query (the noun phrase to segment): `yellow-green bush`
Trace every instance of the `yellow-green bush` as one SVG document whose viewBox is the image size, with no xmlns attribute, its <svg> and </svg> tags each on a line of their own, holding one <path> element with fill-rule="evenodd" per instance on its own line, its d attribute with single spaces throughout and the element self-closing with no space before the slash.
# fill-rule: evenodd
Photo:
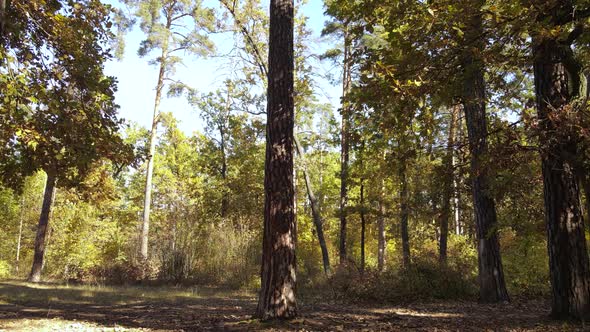
<svg viewBox="0 0 590 332">
<path fill-rule="evenodd" d="M 0 260 L 0 279 L 5 279 L 10 277 L 12 268 L 10 264 L 7 262 L 3 260 Z"/>
</svg>

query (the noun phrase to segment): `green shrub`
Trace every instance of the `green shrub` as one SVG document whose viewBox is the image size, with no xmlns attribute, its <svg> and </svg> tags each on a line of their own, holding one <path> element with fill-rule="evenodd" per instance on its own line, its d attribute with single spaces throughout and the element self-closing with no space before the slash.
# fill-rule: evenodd
<svg viewBox="0 0 590 332">
<path fill-rule="evenodd" d="M 339 267 L 330 280 L 332 288 L 337 299 L 354 301 L 401 302 L 440 299 L 473 299 L 477 293 L 476 280 L 462 271 L 447 267 L 441 267 L 437 264 L 429 261 L 415 261 L 409 269 L 391 270 L 381 273 L 371 270 L 366 271 L 362 276 L 356 269 L 348 267 Z"/>
<path fill-rule="evenodd" d="M 0 279 L 6 279 L 10 277 L 12 268 L 11 265 L 7 262 L 3 260 L 0 260 Z"/>
</svg>

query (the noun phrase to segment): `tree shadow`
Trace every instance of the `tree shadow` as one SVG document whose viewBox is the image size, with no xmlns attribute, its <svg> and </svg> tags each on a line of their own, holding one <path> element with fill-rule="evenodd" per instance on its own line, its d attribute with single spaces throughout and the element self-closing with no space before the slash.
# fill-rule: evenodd
<svg viewBox="0 0 590 332">
<path fill-rule="evenodd" d="M 197 294 L 167 295 L 163 289 L 153 292 L 144 288 L 127 291 L 123 289 L 104 289 L 52 288 L 0 283 L 0 294 L 4 300 L 0 305 L 0 322 L 10 320 L 60 318 L 66 320 L 86 321 L 108 326 L 120 326 L 130 328 L 139 328 L 173 330 L 213 330 L 224 329 L 225 324 L 232 325 L 239 329 L 241 323 L 249 320 L 256 307 L 252 297 L 231 295 L 231 297 L 221 296 L 210 296 L 202 297 Z"/>
<path fill-rule="evenodd" d="M 483 330 L 504 331 L 584 331 L 583 325 L 553 321 L 548 317 L 549 303 L 545 301 L 524 301 L 507 304 L 484 305 L 473 302 L 439 302 L 381 306 L 369 305 L 331 304 L 324 301 L 301 302 L 300 317 L 295 320 L 265 323 L 252 319 L 251 314 L 255 311 L 256 301 L 254 296 L 202 289 L 192 293 L 181 289 L 150 287 L 109 288 L 81 287 L 66 288 L 53 285 L 32 285 L 20 283 L 0 283 L 0 325 L 4 322 L 13 322 L 23 319 L 49 319 L 58 318 L 69 321 L 84 321 L 105 326 L 120 326 L 126 328 L 196 331 L 248 331 L 259 330 L 282 331 L 403 331 L 408 330 L 431 331 L 438 330 L 449 331 L 479 331 Z"/>
</svg>

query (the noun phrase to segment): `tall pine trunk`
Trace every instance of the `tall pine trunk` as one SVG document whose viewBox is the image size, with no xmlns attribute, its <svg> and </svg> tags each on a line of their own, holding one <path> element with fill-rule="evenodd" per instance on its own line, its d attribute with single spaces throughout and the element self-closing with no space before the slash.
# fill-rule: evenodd
<svg viewBox="0 0 590 332">
<path fill-rule="evenodd" d="M 480 0 L 471 0 L 472 7 L 476 12 L 471 13 L 467 22 L 467 30 L 465 34 L 466 43 L 462 56 L 463 82 L 462 97 L 466 118 L 471 156 L 471 168 L 472 190 L 475 219 L 475 224 L 478 248 L 479 296 L 481 302 L 494 302 L 509 301 L 504 278 L 499 242 L 496 229 L 497 225 L 497 217 L 495 203 L 489 192 L 489 181 L 486 162 L 487 152 L 487 141 L 488 131 L 487 127 L 484 70 L 484 63 L 480 56 L 481 51 L 485 45 L 482 39 L 483 32 L 482 19 L 480 10 L 484 1 Z"/>
<path fill-rule="evenodd" d="M 149 231 L 150 223 L 151 200 L 152 190 L 152 181 L 154 169 L 157 135 L 157 129 L 159 121 L 159 111 L 166 72 L 166 60 L 168 56 L 168 48 L 166 43 L 162 47 L 162 51 L 160 59 L 160 65 L 156 89 L 156 93 L 153 112 L 152 123 L 149 140 L 149 149 L 148 153 L 146 177 L 144 196 L 144 204 L 142 224 L 140 240 L 140 256 L 143 262 L 147 262 L 148 258 Z M 171 16 L 168 16 L 166 30 L 170 30 L 172 22 Z"/>
<path fill-rule="evenodd" d="M 576 143 L 568 141 L 569 138 L 560 137 L 560 130 L 552 120 L 566 110 L 567 105 L 576 97 L 578 85 L 574 80 L 580 77 L 580 70 L 565 64 L 574 60 L 570 46 L 551 39 L 539 37 L 534 48 L 534 70 L 537 105 L 541 131 L 542 156 L 542 169 L 544 184 L 544 200 L 552 294 L 552 315 L 558 318 L 571 318 L 586 319 L 590 318 L 590 273 L 579 187 L 573 164 L 565 155 L 576 156 Z"/>
<path fill-rule="evenodd" d="M 343 72 L 343 91 L 342 114 L 341 137 L 341 167 L 340 178 L 341 182 L 340 197 L 340 241 L 339 246 L 340 264 L 346 263 L 347 259 L 347 215 L 348 193 L 348 180 L 349 154 L 350 108 L 349 103 L 346 99 L 350 91 L 351 85 L 351 43 L 347 25 L 344 28 L 344 49 Z"/>
<path fill-rule="evenodd" d="M 443 199 L 439 225 L 440 229 L 439 254 L 439 262 L 444 265 L 447 263 L 447 248 L 449 228 L 449 222 L 451 215 L 451 206 L 455 180 L 454 163 L 454 152 L 456 129 L 456 125 L 458 110 L 458 105 L 453 105 L 450 110 L 450 114 L 446 154 L 443 161 L 444 172 L 443 185 Z"/>
<path fill-rule="evenodd" d="M 409 215 L 409 194 L 407 178 L 407 170 L 406 161 L 402 160 L 399 170 L 400 184 L 400 211 L 401 221 L 400 225 L 401 229 L 402 249 L 402 263 L 404 268 L 409 268 L 411 261 L 410 252 L 409 233 L 408 229 Z"/>
<path fill-rule="evenodd" d="M 293 0 L 270 0 L 269 65 L 267 101 L 267 135 L 265 173 L 265 203 L 261 281 L 261 289 L 256 314 L 262 320 L 294 318 L 297 314 L 296 289 L 296 227 L 293 156 L 294 106 L 294 7 Z"/>
<path fill-rule="evenodd" d="M 310 177 L 307 163 L 304 157 L 302 149 L 296 136 L 294 136 L 294 141 L 298 154 L 301 159 L 303 166 L 303 170 L 307 193 L 310 203 L 312 212 L 312 216 L 322 254 L 324 273 L 329 274 L 330 272 L 330 265 L 329 254 L 326 243 L 323 230 L 323 222 L 318 200 L 314 193 L 314 192 Z"/>
<path fill-rule="evenodd" d="M 41 275 L 44 264 L 44 258 L 46 247 L 46 243 L 49 226 L 50 215 L 55 195 L 57 179 L 54 174 L 48 174 L 44 195 L 41 212 L 37 229 L 34 248 L 34 257 L 31 271 L 28 278 L 29 282 L 37 283 L 41 281 Z"/>
</svg>

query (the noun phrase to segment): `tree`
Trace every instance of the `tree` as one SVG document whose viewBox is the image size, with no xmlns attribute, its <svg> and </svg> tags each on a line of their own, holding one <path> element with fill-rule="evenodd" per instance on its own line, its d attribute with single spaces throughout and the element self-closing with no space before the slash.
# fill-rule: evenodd
<svg viewBox="0 0 590 332">
<path fill-rule="evenodd" d="M 134 0 L 125 0 L 126 4 L 136 10 L 135 14 L 140 20 L 140 27 L 146 35 L 146 39 L 142 41 L 138 54 L 145 57 L 155 50 L 160 50 L 160 55 L 150 63 L 159 64 L 153 111 L 152 124 L 150 131 L 149 146 L 147 158 L 144 204 L 140 243 L 140 251 L 141 259 L 145 261 L 148 259 L 148 249 L 152 185 L 152 180 L 154 169 L 154 157 L 156 153 L 157 133 L 162 95 L 167 82 L 173 82 L 172 90 L 182 87 L 182 83 L 173 81 L 172 76 L 177 65 L 182 63 L 182 59 L 177 54 L 182 51 L 189 54 L 205 56 L 213 51 L 214 46 L 205 33 L 214 30 L 215 17 L 212 10 L 204 7 L 201 0 L 168 0 L 156 1 Z"/>
<path fill-rule="evenodd" d="M 263 320 L 294 318 L 297 314 L 296 289 L 296 260 L 295 256 L 296 234 L 296 221 L 294 202 L 293 165 L 294 94 L 294 4 L 292 0 L 271 0 L 270 5 L 270 21 L 268 70 L 267 113 L 267 139 L 265 173 L 265 203 L 261 287 L 256 316 Z"/>
<path fill-rule="evenodd" d="M 489 302 L 509 301 L 505 283 L 496 226 L 497 218 L 495 202 L 489 194 L 489 180 L 486 169 L 487 139 L 488 134 L 486 110 L 486 89 L 484 75 L 484 62 L 478 54 L 478 48 L 484 49 L 485 44 L 482 38 L 483 28 L 481 8 L 485 2 L 478 0 L 465 2 L 472 10 L 467 17 L 463 48 L 461 57 L 462 75 L 462 91 L 461 95 L 466 119 L 471 156 L 472 190 L 478 246 L 478 262 L 480 293 L 480 301 Z"/>
<path fill-rule="evenodd" d="M 457 128 L 457 119 L 459 115 L 459 105 L 457 104 L 450 107 L 450 118 L 448 122 L 448 135 L 445 155 L 443 158 L 443 183 L 442 204 L 439 223 L 440 225 L 439 256 L 439 261 L 442 265 L 446 265 L 447 261 L 447 251 L 449 228 L 449 222 L 451 215 L 451 207 L 454 191 L 454 184 L 456 183 L 454 166 L 455 150 L 455 139 Z"/>
<path fill-rule="evenodd" d="M 36 27 L 43 30 L 40 37 L 14 21 L 27 7 L 22 4 L 15 4 L 9 8 L 10 16 L 8 24 L 9 35 L 7 47 L 21 54 L 27 54 L 22 62 L 29 67 L 16 79 L 11 75 L 17 65 L 9 61 L 4 64 L 8 75 L 3 75 L 7 93 L 3 101 L 8 105 L 16 105 L 21 115 L 8 125 L 8 129 L 2 128 L 5 133 L 14 129 L 8 154 L 12 157 L 0 164 L 0 171 L 3 178 L 12 180 L 12 184 L 19 186 L 23 177 L 42 169 L 47 175 L 47 183 L 35 241 L 35 254 L 29 280 L 38 283 L 41 278 L 49 218 L 56 186 L 69 187 L 81 187 L 85 177 L 93 171 L 99 161 L 105 159 L 118 166 L 130 163 L 133 157 L 131 148 L 123 142 L 117 131 L 122 123 L 117 119 L 117 107 L 114 101 L 115 81 L 111 78 L 105 77 L 102 71 L 104 62 L 111 56 L 106 46 L 112 38 L 110 31 L 110 8 L 97 1 L 81 1 L 67 4 L 56 2 L 41 11 L 33 4 L 32 12 L 24 16 L 38 20 Z M 24 81 L 26 88 L 16 93 L 9 92 Z M 44 46 L 49 55 L 41 54 Z M 20 40 L 10 38 L 21 36 Z"/>
<path fill-rule="evenodd" d="M 342 63 L 342 96 L 340 114 L 341 112 L 340 149 L 340 165 L 341 163 L 340 178 L 341 185 L 340 192 L 340 208 L 339 212 L 340 224 L 339 253 L 341 265 L 347 262 L 347 214 L 349 183 L 350 152 L 352 104 L 348 97 L 351 91 L 353 82 L 353 54 L 355 43 L 351 19 L 338 19 L 328 23 L 322 32 L 322 35 L 336 35 L 342 39 L 343 43 L 339 49 L 330 49 L 321 57 L 333 59 L 341 59 Z M 327 13 L 337 18 L 336 13 L 344 8 L 349 9 L 349 6 L 343 4 L 338 1 L 326 1 Z"/>
<path fill-rule="evenodd" d="M 296 136 L 295 135 L 294 141 L 297 153 L 301 159 L 303 170 L 305 184 L 312 211 L 312 216 L 321 250 L 324 271 L 327 275 L 331 272 L 329 254 L 323 230 L 323 219 L 322 219 L 318 200 L 314 193 L 310 176 L 309 175 L 307 162 L 300 144 Z"/>
<path fill-rule="evenodd" d="M 582 66 L 572 50 L 572 45 L 580 39 L 586 28 L 586 21 L 590 14 L 590 8 L 576 5 L 577 1 L 549 1 L 541 6 L 536 21 L 538 28 L 532 25 L 534 70 L 536 101 L 539 123 L 544 192 L 545 217 L 547 229 L 549 261 L 552 291 L 552 315 L 558 318 L 567 318 L 586 319 L 590 318 L 590 272 L 577 173 L 582 171 L 576 157 L 580 148 L 579 134 L 572 133 L 569 126 L 576 123 L 582 108 L 587 108 L 588 93 L 586 76 L 582 73 Z M 565 28 L 566 33 L 554 35 L 547 32 Z"/>
</svg>

